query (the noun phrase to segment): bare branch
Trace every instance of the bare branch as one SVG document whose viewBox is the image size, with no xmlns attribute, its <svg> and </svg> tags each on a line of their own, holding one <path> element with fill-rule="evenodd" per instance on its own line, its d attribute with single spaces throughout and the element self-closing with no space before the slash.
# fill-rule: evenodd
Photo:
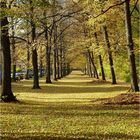
<svg viewBox="0 0 140 140">
<path fill-rule="evenodd" d="M 138 13 L 139 15 L 140 13 L 140 12 L 137 6 L 136 5 L 136 10 Z"/>
<path fill-rule="evenodd" d="M 136 8 L 138 1 L 139 0 L 136 0 L 135 4 L 130 14 L 131 16 Z"/>
<path fill-rule="evenodd" d="M 25 39 L 21 37 L 16 36 L 12 37 L 14 36 L 9 36 L 9 38 L 12 38 L 20 40 L 28 43 L 31 44 L 31 42 L 30 42 Z"/>
<path fill-rule="evenodd" d="M 109 10 L 113 8 L 121 5 L 125 3 L 125 0 L 123 1 L 120 3 L 119 3 L 112 5 L 105 10 L 104 9 L 101 13 L 94 17 L 92 18 L 97 18 L 102 15 L 109 11 Z"/>
</svg>

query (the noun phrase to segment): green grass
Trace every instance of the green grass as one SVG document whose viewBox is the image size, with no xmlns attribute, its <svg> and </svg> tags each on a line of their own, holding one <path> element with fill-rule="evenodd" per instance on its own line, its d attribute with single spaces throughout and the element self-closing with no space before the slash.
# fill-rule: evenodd
<svg viewBox="0 0 140 140">
<path fill-rule="evenodd" d="M 15 94 L 20 101 L 19 103 L 0 103 L 1 107 L 1 116 L 0 120 L 1 128 L 1 139 L 13 140 L 17 139 L 21 140 L 32 139 L 38 140 L 40 139 L 45 140 L 52 139 L 56 140 L 71 139 L 71 140 L 76 139 L 106 140 L 139 140 L 139 105 L 101 105 L 93 104 L 92 100 L 96 98 L 103 98 L 115 96 L 126 91 L 130 86 L 125 84 L 112 85 L 109 83 L 101 83 L 93 82 L 92 79 L 76 73 L 76 75 L 72 75 L 59 81 L 52 84 L 46 85 L 43 79 L 41 79 L 41 90 L 35 90 L 31 89 L 32 85 L 32 81 L 22 81 L 17 83 L 13 83 L 13 90 Z"/>
</svg>

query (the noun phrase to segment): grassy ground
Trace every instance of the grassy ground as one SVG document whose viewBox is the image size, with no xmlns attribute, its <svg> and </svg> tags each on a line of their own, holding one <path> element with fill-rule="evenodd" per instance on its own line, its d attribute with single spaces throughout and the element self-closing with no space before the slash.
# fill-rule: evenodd
<svg viewBox="0 0 140 140">
<path fill-rule="evenodd" d="M 38 139 L 46 140 L 55 139 L 53 140 L 62 139 L 68 140 L 79 139 L 104 140 L 139 140 L 139 105 L 107 105 L 93 104 L 93 100 L 96 98 L 101 98 L 112 97 L 125 92 L 129 89 L 129 85 L 122 83 L 116 85 L 112 85 L 108 82 L 106 83 L 97 81 L 76 72 L 71 75 L 59 81 L 52 84 L 46 85 L 43 79 L 40 80 L 41 90 L 35 90 L 31 89 L 32 85 L 32 81 L 23 81 L 13 84 L 13 90 L 15 94 L 20 101 L 20 103 L 0 103 L 1 109 L 1 116 L 0 120 L 1 128 L 1 139 L 14 140 L 16 139 L 23 140 L 29 139 L 34 140 L 40 140 Z"/>
</svg>

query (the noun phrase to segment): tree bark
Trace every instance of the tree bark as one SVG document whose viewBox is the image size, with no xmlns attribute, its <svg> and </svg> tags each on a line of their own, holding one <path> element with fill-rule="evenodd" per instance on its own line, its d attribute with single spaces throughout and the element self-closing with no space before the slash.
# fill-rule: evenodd
<svg viewBox="0 0 140 140">
<path fill-rule="evenodd" d="M 89 76 L 92 77 L 92 68 L 91 63 L 92 63 L 89 55 L 90 55 L 88 52 L 87 57 L 87 61 L 88 73 Z"/>
<path fill-rule="evenodd" d="M 52 83 L 51 80 L 51 61 L 50 63 L 51 59 L 50 61 L 51 52 L 51 48 L 49 46 L 49 42 L 48 44 L 49 40 L 48 35 L 48 31 L 46 27 L 45 31 L 46 45 L 46 83 Z"/>
<path fill-rule="evenodd" d="M 96 66 L 94 62 L 94 59 L 93 52 L 91 52 L 91 57 L 90 55 L 91 59 L 90 57 L 91 61 L 92 65 L 93 65 L 95 76 L 98 80 L 99 78 L 99 77 Z"/>
<path fill-rule="evenodd" d="M 56 73 L 57 69 L 56 68 L 56 49 L 54 45 L 53 52 L 53 80 L 57 81 L 55 80 L 57 80 Z"/>
<path fill-rule="evenodd" d="M 60 39 L 60 77 L 63 78 L 63 36 L 61 34 Z"/>
<path fill-rule="evenodd" d="M 56 17 L 53 17 L 53 24 L 52 28 L 53 34 L 53 80 L 57 81 L 57 46 L 56 42 L 57 38 L 57 28 L 56 21 Z M 53 1 L 53 6 L 52 13 L 55 14 L 56 14 L 56 8 L 55 10 L 56 4 L 56 0 Z"/>
<path fill-rule="evenodd" d="M 91 55 L 91 53 L 88 49 L 87 53 L 88 51 L 88 55 L 92 65 L 94 69 L 95 75 L 95 76 L 98 80 L 99 78 L 96 66 L 95 65 L 93 59 L 94 59 L 93 56 L 93 51 Z"/>
<path fill-rule="evenodd" d="M 43 64 L 42 51 L 42 46 L 40 46 L 40 66 L 39 71 L 40 69 L 40 75 L 38 76 L 43 77 L 43 70 L 42 72 L 43 68 Z"/>
<path fill-rule="evenodd" d="M 52 83 L 51 80 L 51 69 L 50 56 L 50 49 L 48 43 L 46 46 L 46 64 L 47 62 L 46 71 L 46 83 Z"/>
<path fill-rule="evenodd" d="M 46 42 L 46 46 L 45 44 L 46 48 L 46 83 L 52 83 L 51 78 L 51 37 L 50 37 L 48 32 L 48 28 L 45 24 L 48 22 L 46 21 L 45 20 L 44 25 L 45 36 Z M 46 17 L 46 11 L 44 9 L 43 15 L 45 19 Z"/>
<path fill-rule="evenodd" d="M 36 47 L 34 50 L 33 48 L 32 54 L 33 52 L 32 56 L 33 70 L 34 77 L 33 84 L 33 89 L 40 89 L 39 83 L 38 70 L 37 56 L 37 52 Z"/>
<path fill-rule="evenodd" d="M 29 74 L 30 60 L 30 50 L 29 45 L 30 47 L 29 38 L 29 32 L 27 28 L 27 36 L 26 34 L 27 38 L 27 45 L 26 43 L 27 47 L 27 55 L 26 53 L 27 58 L 26 56 L 27 61 L 26 68 L 26 72 L 25 79 L 29 79 Z M 28 26 L 28 21 L 27 24 Z"/>
<path fill-rule="evenodd" d="M 10 43 L 8 31 L 8 24 L 9 24 L 6 16 L 5 11 L 2 11 L 2 13 L 4 16 L 0 18 L 1 34 L 1 45 L 3 61 L 2 64 L 2 82 L 1 99 L 5 102 L 9 102 L 16 101 L 16 99 L 14 95 L 13 94 L 11 87 L 11 64 L 10 47 Z M 4 9 L 8 8 L 6 6 L 6 2 L 0 2 L 1 8 L 6 8 Z"/>
<path fill-rule="evenodd" d="M 125 3 L 125 9 L 124 7 L 125 11 L 125 16 L 126 32 L 127 43 L 128 49 L 128 55 L 130 63 L 130 72 L 131 82 L 131 86 L 133 91 L 139 91 L 138 83 L 137 78 L 137 74 L 135 60 L 134 47 L 132 35 L 132 28 L 131 21 L 130 6 L 130 0 L 126 0 Z"/>
<path fill-rule="evenodd" d="M 39 83 L 38 70 L 38 60 L 36 47 L 34 43 L 35 43 L 36 35 L 36 26 L 33 20 L 33 14 L 34 10 L 33 12 L 32 0 L 30 0 L 31 12 L 31 23 L 30 21 L 31 25 L 31 29 L 32 35 L 31 34 L 32 42 L 33 46 L 34 44 L 32 51 L 32 57 L 33 71 L 34 76 L 33 83 L 33 89 L 40 89 Z"/>
<path fill-rule="evenodd" d="M 13 73 L 12 78 L 13 81 L 16 81 L 16 64 L 15 51 L 15 42 L 14 35 L 15 37 L 14 25 L 13 18 L 11 18 L 12 20 L 12 28 L 11 26 L 12 34 L 11 44 L 12 46 L 12 58 L 13 62 L 12 67 L 13 72 L 11 73 Z"/>
<path fill-rule="evenodd" d="M 38 63 L 37 52 L 36 48 L 33 48 L 32 53 L 32 57 L 33 71 L 34 76 L 33 81 L 33 89 L 40 89 L 39 83 L 38 70 Z M 34 41 L 34 32 L 32 35 L 33 43 Z M 36 31 L 34 30 L 36 29 L 32 29 L 32 32 Z"/>
<path fill-rule="evenodd" d="M 43 77 L 43 70 L 42 72 L 43 68 L 43 63 L 41 59 L 40 61 L 40 78 Z"/>
<path fill-rule="evenodd" d="M 56 22 L 56 17 L 53 17 L 53 80 L 57 81 L 57 46 L 56 42 L 57 38 L 57 26 L 55 22 Z M 55 10 L 56 4 L 56 0 L 53 1 L 53 6 L 52 13 L 55 14 L 56 14 L 56 8 Z"/>
<path fill-rule="evenodd" d="M 63 76 L 66 76 L 66 59 L 65 48 L 63 46 L 63 54 L 62 55 L 63 59 L 62 63 L 63 61 L 63 69 L 62 67 L 63 71 L 62 69 L 63 73 Z"/>
<path fill-rule="evenodd" d="M 103 26 L 104 36 L 105 40 L 108 50 L 108 55 L 110 67 L 112 79 L 112 84 L 117 84 L 116 79 L 115 73 L 113 65 L 113 59 L 111 50 L 110 45 L 109 39 L 108 35 L 107 28 L 106 26 Z"/>
<path fill-rule="evenodd" d="M 60 57 L 59 52 L 60 50 L 57 46 L 57 53 L 56 51 L 57 59 L 57 79 L 58 79 L 62 78 L 60 76 Z"/>
<path fill-rule="evenodd" d="M 103 64 L 102 57 L 100 53 L 99 52 L 98 58 L 99 56 L 99 61 L 102 75 L 102 80 L 107 80 L 105 78 L 105 74 Z M 94 34 L 96 42 L 96 45 L 99 49 L 99 43 L 96 31 Z"/>
<path fill-rule="evenodd" d="M 29 79 L 29 67 L 30 55 L 29 47 L 29 43 L 27 43 L 27 64 L 26 71 L 26 75 L 25 79 Z"/>
</svg>

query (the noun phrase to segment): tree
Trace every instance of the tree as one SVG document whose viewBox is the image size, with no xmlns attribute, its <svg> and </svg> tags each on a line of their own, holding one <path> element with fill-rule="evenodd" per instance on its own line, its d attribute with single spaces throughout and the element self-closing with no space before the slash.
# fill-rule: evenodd
<svg viewBox="0 0 140 140">
<path fill-rule="evenodd" d="M 105 78 L 105 74 L 103 64 L 102 57 L 100 53 L 100 50 L 98 49 L 99 51 L 99 56 L 98 54 L 100 66 L 102 75 L 102 80 L 107 80 Z M 97 49 L 98 47 L 99 49 L 99 43 L 96 31 L 94 34 L 94 35 L 96 43 Z"/>
<path fill-rule="evenodd" d="M 14 95 L 13 94 L 11 87 L 11 64 L 10 47 L 10 43 L 8 31 L 8 27 L 9 23 L 8 24 L 7 16 L 5 10 L 7 10 L 8 9 L 6 5 L 6 3 L 7 2 L 4 1 L 0 2 L 0 3 L 2 10 L 2 17 L 0 18 L 1 34 L 0 33 L 1 37 L 1 46 L 3 59 L 2 66 L 2 83 L 1 98 L 3 101 L 8 102 L 16 101 L 16 99 Z"/>
<path fill-rule="evenodd" d="M 47 26 L 43 27 L 45 28 L 44 31 L 45 29 L 45 34 L 46 44 L 45 42 L 46 50 L 46 83 L 52 83 L 51 80 L 51 47 L 49 43 L 50 41 L 51 43 L 51 37 L 49 35 L 48 31 L 48 27 Z"/>
<path fill-rule="evenodd" d="M 113 61 L 112 54 L 110 46 L 109 38 L 107 30 L 107 27 L 105 26 L 103 26 L 103 29 L 105 41 L 108 49 L 108 56 L 109 60 L 110 68 L 112 79 L 112 84 L 116 84 L 117 82 L 116 81 L 116 77 L 113 65 Z"/>
<path fill-rule="evenodd" d="M 29 36 L 28 27 L 27 29 L 27 44 L 26 42 L 27 50 L 26 54 L 27 52 L 26 57 L 27 62 L 26 67 L 26 75 L 25 79 L 29 79 L 29 69 L 30 63 L 29 65 L 30 61 L 30 49 Z"/>
<path fill-rule="evenodd" d="M 53 40 L 53 80 L 55 80 L 56 82 L 57 78 L 57 42 L 56 44 L 57 36 L 57 27 L 55 23 L 54 23 L 54 27 Z M 54 21 L 55 22 L 55 18 Z"/>
<path fill-rule="evenodd" d="M 88 52 L 89 61 L 92 65 L 94 70 L 94 78 L 95 76 L 98 80 L 99 78 L 96 66 L 95 67 L 94 61 L 93 52 L 90 52 L 88 48 L 87 52 Z M 92 71 L 90 72 L 91 74 L 92 76 Z"/>
<path fill-rule="evenodd" d="M 125 9 L 124 7 L 125 12 L 125 16 L 126 32 L 127 44 L 128 48 L 127 46 L 128 50 L 128 55 L 130 63 L 130 72 L 131 74 L 130 73 L 131 81 L 131 86 L 133 91 L 139 91 L 139 89 L 137 79 L 136 65 L 135 62 L 134 46 L 133 42 L 132 33 L 131 17 L 130 8 L 130 0 L 126 0 L 125 3 Z"/>
<path fill-rule="evenodd" d="M 33 46 L 32 54 L 32 58 L 33 70 L 34 78 L 33 85 L 33 89 L 40 89 L 39 83 L 38 68 L 38 59 L 36 45 L 35 43 L 36 37 L 36 26 L 34 20 L 34 16 L 33 15 L 34 9 L 32 0 L 30 0 L 30 13 L 31 11 L 30 16 L 31 32 L 32 32 L 31 36 L 32 40 L 32 45 L 35 45 L 35 46 Z"/>
<path fill-rule="evenodd" d="M 11 24 L 12 36 L 11 42 L 12 48 L 12 55 L 13 63 L 12 67 L 13 71 L 12 80 L 15 81 L 16 81 L 16 65 L 15 52 L 15 37 L 14 39 L 15 34 L 14 23 L 13 17 L 11 17 L 11 21 L 12 25 Z"/>
</svg>

